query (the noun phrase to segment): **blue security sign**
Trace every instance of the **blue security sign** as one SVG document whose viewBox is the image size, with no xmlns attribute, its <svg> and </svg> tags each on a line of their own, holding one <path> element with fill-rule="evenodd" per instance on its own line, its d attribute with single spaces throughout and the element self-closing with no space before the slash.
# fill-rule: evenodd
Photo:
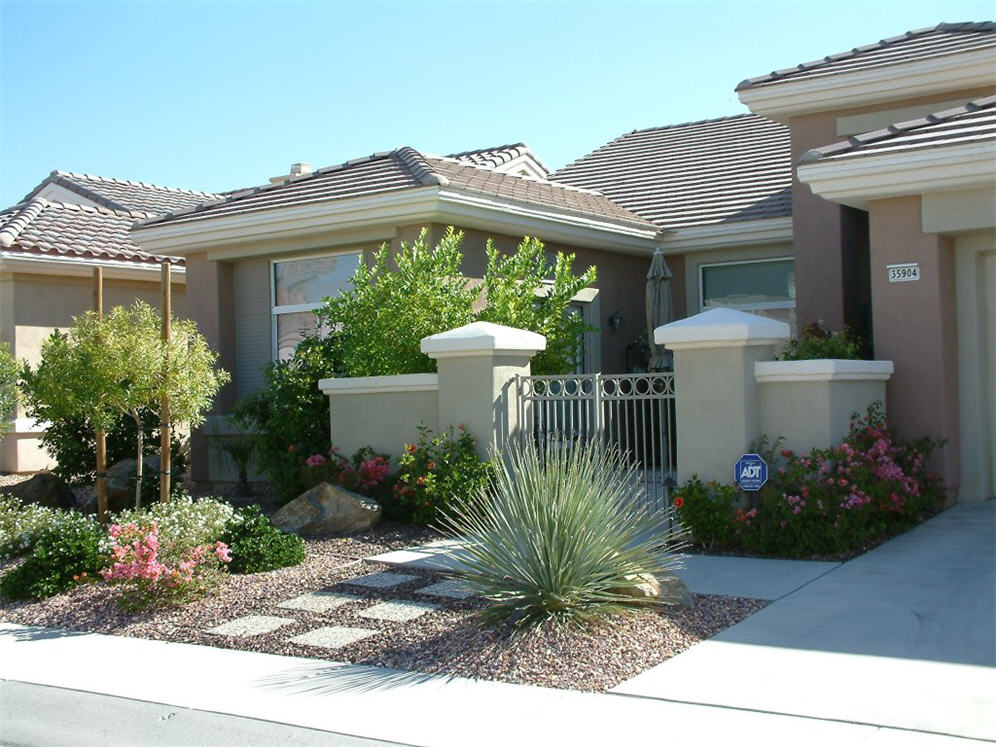
<svg viewBox="0 0 996 747">
<path fill-rule="evenodd" d="M 768 479 L 768 468 L 766 462 L 757 454 L 752 453 L 743 455 L 736 463 L 734 467 L 734 480 L 744 491 L 759 491 Z"/>
</svg>

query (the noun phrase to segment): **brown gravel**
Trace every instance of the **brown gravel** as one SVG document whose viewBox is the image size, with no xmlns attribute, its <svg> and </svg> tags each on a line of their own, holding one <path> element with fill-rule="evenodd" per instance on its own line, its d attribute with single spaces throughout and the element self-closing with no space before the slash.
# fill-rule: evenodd
<svg viewBox="0 0 996 747">
<path fill-rule="evenodd" d="M 694 609 L 641 610 L 587 630 L 549 627 L 515 637 L 499 627 L 481 628 L 473 620 L 480 600 L 455 600 L 417 595 L 415 591 L 443 578 L 439 574 L 391 569 L 411 576 L 411 582 L 391 589 L 375 590 L 342 583 L 347 579 L 388 568 L 363 562 L 362 557 L 425 543 L 438 537 L 431 532 L 402 525 L 384 524 L 369 532 L 347 538 L 307 540 L 307 559 L 299 566 L 261 574 L 225 576 L 217 593 L 177 609 L 130 613 L 118 608 L 116 591 L 102 584 L 86 584 L 44 601 L 27 603 L 0 603 L 0 621 L 288 655 L 376 665 L 403 670 L 590 691 L 603 691 L 681 652 L 764 607 L 765 601 L 697 595 Z M 413 599 L 438 603 L 440 608 L 412 621 L 400 623 L 367 619 L 356 614 L 368 603 L 351 603 L 324 613 L 278 608 L 277 603 L 316 590 L 335 590 L 372 600 Z M 288 642 L 289 638 L 325 625 L 343 625 L 377 629 L 380 633 L 335 651 Z M 297 621 L 268 634 L 240 638 L 211 635 L 205 630 L 250 613 L 292 618 Z M 0 572 L 11 565 L 0 563 Z"/>
</svg>

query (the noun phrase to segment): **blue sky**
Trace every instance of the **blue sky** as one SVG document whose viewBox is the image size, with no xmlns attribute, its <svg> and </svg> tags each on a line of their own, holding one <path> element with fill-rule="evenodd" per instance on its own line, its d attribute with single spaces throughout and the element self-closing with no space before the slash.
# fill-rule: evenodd
<svg viewBox="0 0 996 747">
<path fill-rule="evenodd" d="M 990 1 L 823 2 L 497 3 L 172 2 L 144 0 L 112 3 L 0 0 L 0 205 L 14 204 L 54 168 L 205 190 L 223 190 L 263 183 L 299 160 L 320 167 L 406 144 L 436 154 L 525 140 L 551 168 L 561 166 L 626 131 L 745 112 L 732 90 L 742 79 L 943 21 L 994 20 L 996 5 Z"/>
</svg>

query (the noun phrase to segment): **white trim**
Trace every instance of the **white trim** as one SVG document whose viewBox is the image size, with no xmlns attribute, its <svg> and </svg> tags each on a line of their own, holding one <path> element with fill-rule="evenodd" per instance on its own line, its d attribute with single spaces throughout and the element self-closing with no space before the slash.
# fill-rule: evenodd
<svg viewBox="0 0 996 747">
<path fill-rule="evenodd" d="M 377 376 L 346 378 L 331 378 L 321 379 L 318 383 L 318 388 L 328 396 L 339 394 L 366 394 L 399 393 L 430 391 L 438 391 L 438 374 L 432 373 L 422 373 L 387 376 Z"/>
<path fill-rule="evenodd" d="M 697 250 L 726 249 L 793 241 L 792 217 L 786 217 L 727 223 L 721 223 L 677 229 L 662 238 L 661 246 L 665 254 L 677 254 Z"/>
<path fill-rule="evenodd" d="M 522 355 L 531 356 L 535 353 L 546 349 L 546 338 L 542 335 L 526 330 L 486 322 L 478 321 L 450 330 L 422 338 L 419 349 L 433 359 L 455 357 L 478 356 L 490 354 L 517 356 Z"/>
<path fill-rule="evenodd" d="M 755 381 L 759 383 L 788 382 L 866 381 L 888 381 L 894 372 L 894 365 L 892 361 L 884 360 L 870 360 L 817 359 L 813 360 L 754 362 Z"/>
<path fill-rule="evenodd" d="M 11 435 L 36 434 L 41 434 L 45 432 L 46 428 L 46 423 L 29 417 L 19 417 L 6 421 L 12 425 Z"/>
<path fill-rule="evenodd" d="M 0 272 L 51 275 L 66 277 L 90 277 L 95 266 L 103 269 L 105 279 L 139 280 L 158 283 L 161 275 L 161 265 L 152 263 L 142 264 L 126 261 L 74 258 L 38 255 L 0 250 Z M 185 285 L 185 267 L 173 265 L 171 273 L 172 282 Z"/>
<path fill-rule="evenodd" d="M 796 300 L 786 301 L 751 302 L 740 304 L 715 304 L 707 308 L 705 304 L 704 293 L 704 269 L 714 267 L 755 264 L 792 261 L 794 273 L 794 256 L 782 256 L 769 258 L 740 260 L 732 260 L 698 264 L 698 307 L 700 311 L 705 311 L 709 308 L 731 308 L 742 311 L 792 309 L 796 308 Z"/>
<path fill-rule="evenodd" d="M 370 229 L 340 232 L 333 235 L 324 234 L 287 241 L 273 241 L 255 242 L 234 247 L 208 251 L 205 258 L 209 261 L 226 261 L 264 257 L 278 257 L 299 252 L 333 251 L 341 249 L 350 249 L 357 246 L 370 247 L 379 247 L 385 242 L 389 243 L 398 236 L 398 232 L 396 226 L 379 226 Z"/>
<path fill-rule="evenodd" d="M 270 240 L 302 237 L 320 232 L 424 222 L 450 223 L 493 231 L 505 230 L 512 235 L 541 235 L 547 240 L 606 250 L 649 255 L 659 242 L 660 231 L 655 227 L 640 227 L 584 215 L 574 211 L 433 186 L 341 200 L 325 201 L 232 216 L 220 216 L 203 220 L 136 227 L 132 232 L 133 240 L 147 251 L 180 255 L 212 248 Z"/>
<path fill-rule="evenodd" d="M 687 318 L 654 329 L 655 342 L 672 350 L 773 345 L 782 343 L 789 338 L 789 324 L 725 307 L 718 307 Z"/>
<path fill-rule="evenodd" d="M 739 100 L 753 112 L 786 124 L 791 117 L 803 114 L 844 109 L 941 93 L 951 93 L 953 88 L 960 90 L 991 87 L 996 69 L 996 48 L 990 47 L 971 51 L 845 73 L 824 73 L 781 82 L 775 81 L 738 91 Z"/>
<path fill-rule="evenodd" d="M 803 164 L 798 167 L 799 180 L 808 184 L 814 193 L 826 199 L 864 209 L 871 200 L 930 192 L 993 186 L 996 182 L 996 141 L 984 142 L 872 155 L 841 156 Z"/>
</svg>

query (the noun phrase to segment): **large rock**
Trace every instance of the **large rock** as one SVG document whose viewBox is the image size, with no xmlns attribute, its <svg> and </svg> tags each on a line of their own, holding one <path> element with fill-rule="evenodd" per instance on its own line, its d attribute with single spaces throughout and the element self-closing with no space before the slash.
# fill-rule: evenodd
<svg viewBox="0 0 996 747">
<path fill-rule="evenodd" d="M 40 472 L 24 482 L 5 488 L 1 491 L 16 497 L 26 504 L 34 504 L 51 508 L 66 509 L 73 509 L 78 506 L 74 492 L 64 480 L 49 472 Z"/>
<path fill-rule="evenodd" d="M 627 582 L 632 582 L 610 589 L 614 593 L 624 595 L 632 598 L 633 604 L 664 605 L 694 607 L 694 599 L 684 582 L 674 574 L 668 573 L 657 576 L 646 574 L 635 574 L 626 577 Z"/>
<path fill-rule="evenodd" d="M 108 468 L 107 473 L 108 506 L 110 511 L 115 512 L 128 508 L 134 508 L 135 488 L 135 481 L 137 474 L 137 460 L 133 458 L 121 460 Z M 143 463 L 143 477 L 157 474 L 160 468 L 159 457 L 158 453 L 144 456 Z"/>
<path fill-rule="evenodd" d="M 271 523 L 283 531 L 308 536 L 351 533 L 368 529 L 378 522 L 382 513 L 381 505 L 372 499 L 351 492 L 337 485 L 321 483 L 285 505 L 272 517 Z"/>
</svg>

